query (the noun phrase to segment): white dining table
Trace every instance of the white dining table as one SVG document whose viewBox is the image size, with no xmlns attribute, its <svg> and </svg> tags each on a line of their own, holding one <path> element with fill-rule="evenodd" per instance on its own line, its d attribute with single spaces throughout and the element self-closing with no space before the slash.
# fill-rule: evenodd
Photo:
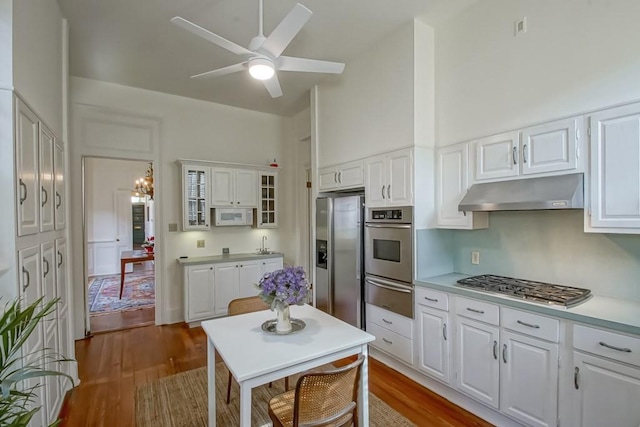
<svg viewBox="0 0 640 427">
<path fill-rule="evenodd" d="M 255 387 L 356 354 L 363 354 L 365 359 L 361 369 L 358 409 L 360 425 L 369 426 L 368 399 L 368 351 L 367 344 L 376 338 L 372 335 L 308 305 L 290 307 L 291 317 L 303 320 L 306 324 L 305 328 L 298 332 L 286 335 L 275 335 L 262 330 L 261 325 L 266 321 L 275 318 L 275 312 L 268 310 L 205 321 L 201 324 L 208 338 L 208 420 L 211 427 L 216 426 L 215 369 L 215 354 L 216 350 L 240 386 L 240 426 L 247 427 L 251 425 L 251 390 Z"/>
</svg>

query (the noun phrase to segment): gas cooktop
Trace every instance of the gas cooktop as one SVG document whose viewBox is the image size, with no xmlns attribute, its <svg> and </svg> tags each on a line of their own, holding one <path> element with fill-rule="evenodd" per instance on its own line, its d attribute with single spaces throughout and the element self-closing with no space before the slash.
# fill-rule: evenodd
<svg viewBox="0 0 640 427">
<path fill-rule="evenodd" d="M 513 278 L 493 275 L 480 275 L 458 280 L 458 285 L 481 291 L 495 293 L 535 302 L 566 307 L 574 305 L 583 301 L 589 297 L 591 293 L 590 289 L 579 288 Z"/>
</svg>

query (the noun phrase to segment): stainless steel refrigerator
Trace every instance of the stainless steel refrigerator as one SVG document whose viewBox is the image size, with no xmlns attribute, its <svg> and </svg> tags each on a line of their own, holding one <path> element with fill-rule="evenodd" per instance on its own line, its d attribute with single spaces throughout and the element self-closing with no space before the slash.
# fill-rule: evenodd
<svg viewBox="0 0 640 427">
<path fill-rule="evenodd" d="M 316 281 L 315 285 L 316 293 L 316 307 L 344 321 L 360 328 L 363 326 L 362 294 L 363 290 L 363 257 L 364 195 L 351 195 L 326 198 L 317 198 L 316 203 Z"/>
</svg>

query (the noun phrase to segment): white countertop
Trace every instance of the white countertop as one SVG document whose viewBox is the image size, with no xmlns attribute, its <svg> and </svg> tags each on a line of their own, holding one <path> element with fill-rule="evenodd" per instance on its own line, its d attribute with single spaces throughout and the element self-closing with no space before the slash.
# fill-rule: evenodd
<svg viewBox="0 0 640 427">
<path fill-rule="evenodd" d="M 209 264 L 214 263 L 218 263 L 242 261 L 258 260 L 272 258 L 280 258 L 284 256 L 284 253 L 274 252 L 269 254 L 243 253 L 233 254 L 217 255 L 198 257 L 178 258 L 177 260 L 179 264 L 184 265 Z"/>
<path fill-rule="evenodd" d="M 583 323 L 628 333 L 640 335 L 640 302 L 631 301 L 593 295 L 588 300 L 569 308 L 565 308 L 557 306 L 549 306 L 497 294 L 487 293 L 455 285 L 457 280 L 471 276 L 457 273 L 451 273 L 444 275 L 426 278 L 414 281 L 415 286 L 422 286 L 493 302 L 513 307 Z"/>
</svg>

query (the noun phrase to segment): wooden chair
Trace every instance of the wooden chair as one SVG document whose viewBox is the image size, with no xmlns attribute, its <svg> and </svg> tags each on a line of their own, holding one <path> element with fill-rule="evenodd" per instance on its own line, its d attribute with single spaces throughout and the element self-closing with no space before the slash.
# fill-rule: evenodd
<svg viewBox="0 0 640 427">
<path fill-rule="evenodd" d="M 365 358 L 361 354 L 356 361 L 344 367 L 324 372 L 314 372 L 302 375 L 297 382 L 295 390 L 288 391 L 272 398 L 269 403 L 269 415 L 275 427 L 312 427 L 329 426 L 334 427 L 351 426 L 358 427 L 357 406 L 361 366 Z"/>
<path fill-rule="evenodd" d="M 255 296 L 253 297 L 248 297 L 235 299 L 230 302 L 228 306 L 228 316 L 243 314 L 270 309 L 269 305 L 263 302 L 259 296 Z M 226 404 L 230 404 L 230 398 L 232 379 L 232 375 L 229 371 L 227 390 Z M 289 389 L 288 377 L 285 377 L 285 390 Z M 269 385 L 271 388 L 271 383 Z"/>
</svg>

